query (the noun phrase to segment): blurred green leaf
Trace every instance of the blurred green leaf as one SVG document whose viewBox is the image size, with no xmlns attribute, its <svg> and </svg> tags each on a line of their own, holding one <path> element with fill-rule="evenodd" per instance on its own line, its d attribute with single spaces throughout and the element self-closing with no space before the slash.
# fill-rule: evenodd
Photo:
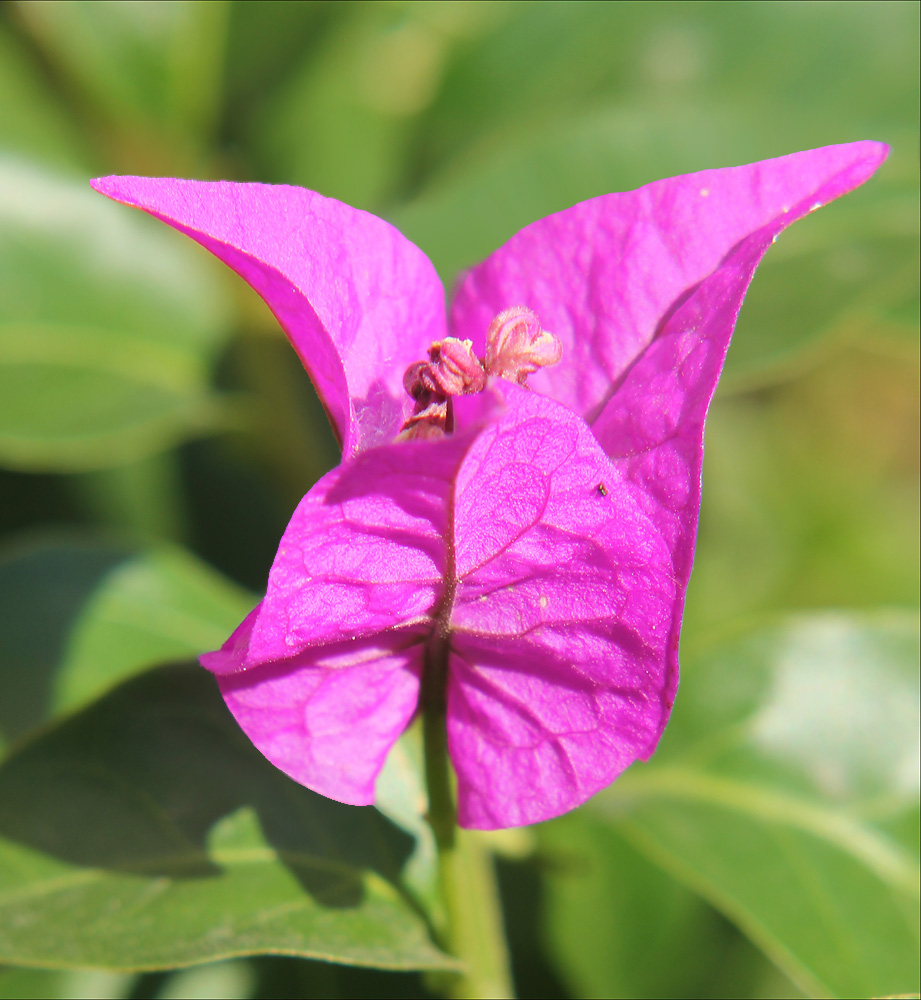
<svg viewBox="0 0 921 1000">
<path fill-rule="evenodd" d="M 792 152 L 789 115 L 780 120 L 768 110 L 753 120 L 750 110 L 727 104 L 697 103 L 664 112 L 642 105 L 601 112 L 498 150 L 492 157 L 457 166 L 416 201 L 390 212 L 391 220 L 430 255 L 447 283 L 532 221 L 586 199 L 612 191 L 633 189 L 660 177 Z M 765 379 L 784 374 L 824 337 L 869 327 L 875 334 L 881 305 L 898 296 L 908 317 L 917 296 L 919 198 L 913 179 L 906 184 L 899 165 L 886 164 L 866 188 L 796 224 L 767 255 L 753 283 L 726 366 L 726 379 Z M 894 315 L 888 324 L 902 337 L 917 337 L 917 327 Z M 900 158 L 917 145 L 917 134 L 900 132 Z"/>
<path fill-rule="evenodd" d="M 137 977 L 131 974 L 107 972 L 98 970 L 78 970 L 0 969 L 0 1000 L 119 1000 L 123 997 L 131 996 Z"/>
<path fill-rule="evenodd" d="M 480 43 L 466 46 L 448 67 L 437 99 L 430 105 L 419 130 L 417 155 L 427 176 L 474 165 L 498 151 L 613 105 L 618 109 L 644 111 L 648 127 L 677 118 L 682 110 L 730 105 L 741 120 L 742 132 L 720 136 L 719 147 L 735 154 L 723 160 L 715 148 L 707 167 L 730 165 L 804 148 L 868 137 L 887 139 L 877 128 L 918 127 L 918 5 L 908 3 L 853 2 L 845 4 L 726 5 L 718 2 L 603 3 L 598 0 L 551 2 L 492 5 L 492 22 Z M 675 168 L 661 161 L 659 170 L 636 183 L 697 168 L 690 162 Z M 561 148 L 572 164 L 593 173 L 593 163 L 581 157 L 582 149 Z M 705 147 L 686 132 L 682 137 L 689 158 Z M 602 191 L 625 189 L 619 179 L 611 176 Z M 767 152 L 758 141 L 766 125 Z"/>
<path fill-rule="evenodd" d="M 482 22 L 492 20 L 489 6 L 468 1 L 454 4 L 406 3 L 340 5 L 341 15 L 325 27 L 320 47 L 308 46 L 307 57 L 289 79 L 273 93 L 271 102 L 253 115 L 249 137 L 271 179 L 300 184 L 362 208 L 375 208 L 400 188 L 406 175 L 415 119 L 434 100 L 453 46 L 464 36 L 479 31 Z"/>
<path fill-rule="evenodd" d="M 120 206 L 111 205 L 80 182 L 52 175 L 23 161 L 1 160 L 0 165 L 0 369 L 0 462 L 15 468 L 71 470 L 117 464 L 170 446 L 183 438 L 211 430 L 225 419 L 221 403 L 207 386 L 210 363 L 227 332 L 227 320 L 214 273 L 195 250 Z"/>
<path fill-rule="evenodd" d="M 918 797 L 918 626 L 916 617 L 901 615 L 866 617 L 829 614 L 801 619 L 698 653 L 686 668 L 681 693 L 660 750 L 648 765 L 639 765 L 596 800 L 597 808 L 638 848 L 724 912 L 811 996 L 879 995 L 917 989 L 919 932 Z"/>
<path fill-rule="evenodd" d="M 757 160 L 827 144 L 870 137 L 892 143 L 894 157 L 866 187 L 812 219 L 797 224 L 768 255 L 754 283 L 726 369 L 726 377 L 761 382 L 789 374 L 830 335 L 857 332 L 917 339 L 918 282 L 917 57 L 918 8 L 908 4 L 803 5 L 722 5 L 710 3 L 608 4 L 574 2 L 514 5 L 489 35 L 450 63 L 438 98 L 421 117 L 414 156 L 422 188 L 407 204 L 392 206 L 387 216 L 430 255 L 447 283 L 532 221 L 597 195 L 634 188 L 663 177 Z"/>
<path fill-rule="evenodd" d="M 118 357 L 101 349 L 95 359 L 89 351 L 69 365 L 65 359 L 68 348 L 86 348 L 92 338 L 89 331 L 71 331 L 75 336 L 37 345 L 23 330 L 7 327 L 3 332 L 13 339 L 24 338 L 14 345 L 8 341 L 0 347 L 0 460 L 10 468 L 76 470 L 129 461 L 134 457 L 167 447 L 186 436 L 208 432 L 224 423 L 220 408 L 203 399 L 192 399 L 149 381 L 132 365 L 117 366 Z M 136 352 L 132 362 L 143 361 Z"/>
<path fill-rule="evenodd" d="M 157 1000 L 207 1000 L 214 998 L 225 1000 L 248 998 L 258 996 L 255 970 L 250 962 L 243 960 L 230 960 L 183 969 L 171 974 L 156 995 Z"/>
<path fill-rule="evenodd" d="M 24 51 L 6 25 L 0 20 L 0 151 L 33 156 L 45 162 L 65 166 L 73 166 L 86 160 L 84 140 L 75 124 L 62 107 L 36 64 Z"/>
<path fill-rule="evenodd" d="M 790 373 L 799 374 L 805 359 L 831 337 L 855 339 L 862 336 L 876 345 L 885 339 L 901 344 L 917 343 L 919 331 L 911 316 L 918 303 L 919 243 L 919 220 L 921 209 L 915 177 L 908 186 L 900 175 L 900 161 L 917 141 L 917 135 L 901 136 L 904 143 L 867 186 L 792 226 L 766 255 L 745 302 L 725 370 L 731 385 L 756 384 Z M 898 302 L 901 314 L 892 308 Z"/>
<path fill-rule="evenodd" d="M 584 808 L 536 828 L 539 838 L 546 896 L 544 903 L 544 935 L 553 959 L 574 997 L 653 997 L 682 999 L 687 997 L 800 996 L 800 992 L 707 903 L 637 851 L 615 828 Z"/>
<path fill-rule="evenodd" d="M 263 0 L 258 3 L 230 3 L 228 9 L 227 49 L 224 77 L 226 129 L 236 136 L 240 133 L 240 126 L 254 114 L 259 115 L 291 75 L 297 71 L 324 40 L 327 30 L 343 16 L 348 16 L 346 5 L 327 2 L 291 3 L 286 0 Z"/>
<path fill-rule="evenodd" d="M 704 460 L 704 489 L 695 566 L 685 614 L 685 638 L 756 615 L 802 608 L 894 606 L 916 608 L 919 600 L 918 435 L 918 349 L 891 356 L 856 347 L 835 353 L 801 376 L 759 392 L 718 394 L 709 417 Z"/>
<path fill-rule="evenodd" d="M 227 5 L 221 0 L 204 4 L 180 0 L 165 3 L 140 0 L 130 3 L 75 0 L 44 2 L 21 0 L 14 6 L 17 14 L 50 60 L 74 82 L 88 105 L 131 134 L 142 132 L 145 127 L 160 131 L 160 140 L 183 138 L 197 147 L 217 122 Z"/>
<path fill-rule="evenodd" d="M 297 183 L 363 208 L 370 208 L 392 187 L 401 170 L 403 154 L 408 137 L 404 115 L 375 105 L 375 80 L 371 68 L 375 49 L 386 50 L 387 39 L 405 34 L 412 44 L 416 37 L 411 24 L 417 20 L 410 14 L 410 26 L 400 29 L 400 12 L 390 5 L 379 4 L 369 8 L 351 7 L 348 16 L 341 18 L 323 48 L 305 61 L 297 74 L 275 98 L 271 109 L 254 122 L 256 143 L 275 167 L 272 178 Z M 335 136 L 335 142 L 317 141 L 320 136 Z M 412 65 L 414 53 L 410 51 L 405 57 Z M 426 45 L 427 36 L 419 35 L 421 45 Z"/>
<path fill-rule="evenodd" d="M 383 968 L 451 968 L 451 961 L 431 945 L 425 923 L 399 889 L 399 869 L 412 848 L 411 840 L 374 810 L 344 806 L 309 792 L 277 771 L 248 743 L 226 711 L 213 680 L 197 668 L 162 668 L 130 682 L 21 748 L 0 769 L 0 961 L 16 964 L 129 970 L 166 968 L 256 953 L 288 954 Z"/>
<path fill-rule="evenodd" d="M 176 450 L 160 452 L 129 463 L 69 476 L 68 482 L 74 494 L 98 522 L 107 524 L 111 529 L 128 533 L 132 538 L 183 542 L 188 529 L 185 506 L 186 490 L 181 478 L 180 457 Z"/>
</svg>

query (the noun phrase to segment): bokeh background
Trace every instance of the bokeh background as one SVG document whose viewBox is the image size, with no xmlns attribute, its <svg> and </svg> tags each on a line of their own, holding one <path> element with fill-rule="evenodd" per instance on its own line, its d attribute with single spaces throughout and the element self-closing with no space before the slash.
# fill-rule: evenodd
<svg viewBox="0 0 921 1000">
<path fill-rule="evenodd" d="M 884 796 L 895 756 L 874 770 L 872 724 L 916 733 L 911 636 L 919 598 L 918 3 L 261 2 L 8 2 L 0 5 L 0 740 L 13 754 L 30 736 L 139 671 L 219 644 L 264 583 L 288 515 L 312 483 L 338 460 L 335 445 L 309 382 L 264 305 L 232 274 L 180 235 L 88 191 L 91 176 L 119 173 L 292 183 L 312 188 L 390 219 L 430 255 L 447 283 L 530 221 L 589 197 L 704 168 L 739 164 L 825 144 L 870 138 L 891 143 L 892 155 L 866 187 L 794 226 L 768 254 L 748 296 L 708 425 L 700 538 L 682 642 L 689 708 L 676 740 L 708 728 L 707 672 L 711 648 L 734 649 L 726 669 L 771 672 L 776 644 L 798 649 L 829 728 L 816 742 L 850 747 L 869 798 Z M 514 966 L 521 996 L 746 996 L 845 995 L 848 987 L 790 960 L 785 937 L 668 845 L 666 834 L 589 817 L 564 820 L 496 844 Z M 173 972 L 0 970 L 0 997 L 86 996 L 429 995 L 420 975 L 353 970 L 309 961 L 261 957 Z M 822 687 L 836 641 L 856 681 Z M 912 805 L 892 835 L 917 860 L 917 819 Z"/>
</svg>

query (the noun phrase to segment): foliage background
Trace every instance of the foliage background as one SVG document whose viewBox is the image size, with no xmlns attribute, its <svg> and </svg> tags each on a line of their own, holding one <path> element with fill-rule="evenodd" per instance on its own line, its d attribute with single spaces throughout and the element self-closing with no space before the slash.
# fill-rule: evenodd
<svg viewBox="0 0 921 1000">
<path fill-rule="evenodd" d="M 430 255 L 447 283 L 529 221 L 586 198 L 674 174 L 868 137 L 890 142 L 893 155 L 867 187 L 795 226 L 769 254 L 752 285 L 708 427 L 703 514 L 683 638 L 683 688 L 661 754 L 576 815 L 488 842 L 496 856 L 518 990 L 522 996 L 848 996 L 917 990 L 917 901 L 918 309 L 918 5 L 914 3 L 397 3 L 16 2 L 0 8 L 0 747 L 0 996 L 428 996 L 437 984 L 412 970 L 439 965 L 393 893 L 374 890 L 367 873 L 427 904 L 426 839 L 418 824 L 410 740 L 393 774 L 390 818 L 414 839 L 411 858 L 395 873 L 350 846 L 343 857 L 363 879 L 356 899 L 287 878 L 304 850 L 321 859 L 333 849 L 271 824 L 287 791 L 248 757 L 241 779 L 220 720 L 186 729 L 168 713 L 186 703 L 217 713 L 221 705 L 193 671 L 156 671 L 113 691 L 125 679 L 220 643 L 263 586 L 279 538 L 295 502 L 338 457 L 316 398 L 268 311 L 238 279 L 180 236 L 88 192 L 89 176 L 126 173 L 298 183 L 387 217 Z M 150 831 L 184 823 L 180 796 L 197 802 L 195 848 L 215 869 L 184 871 Z M 210 951 L 200 943 L 222 909 L 270 930 Z M 223 842 L 270 846 L 275 867 L 250 880 L 221 855 Z M 284 938 L 288 954 L 338 957 L 372 969 L 253 954 Z M 301 795 L 296 807 L 331 829 L 352 820 Z M 164 811 L 127 813 L 127 781 Z M 290 926 L 265 924 L 279 900 L 298 912 Z M 165 891 L 159 912 L 129 893 Z M 99 913 L 124 905 L 114 930 Z M 158 718 L 171 736 L 152 748 Z M 119 760 L 121 782 L 98 776 Z"/>
</svg>

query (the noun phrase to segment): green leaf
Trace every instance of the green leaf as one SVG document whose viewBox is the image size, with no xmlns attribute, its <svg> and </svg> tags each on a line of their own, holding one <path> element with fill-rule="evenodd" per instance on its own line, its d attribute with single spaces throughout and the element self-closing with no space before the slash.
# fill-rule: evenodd
<svg viewBox="0 0 921 1000">
<path fill-rule="evenodd" d="M 733 926 L 698 896 L 639 853 L 617 830 L 589 810 L 582 809 L 536 828 L 539 837 L 545 890 L 543 931 L 551 955 L 573 997 L 676 998 L 722 996 L 801 996 L 796 987 L 776 970 Z"/>
<path fill-rule="evenodd" d="M 718 394 L 708 419 L 703 478 L 705 485 L 694 570 L 685 611 L 685 634 L 689 639 L 697 629 L 714 629 L 767 612 L 782 613 L 792 607 L 917 607 L 919 600 L 918 548 L 919 535 L 917 462 L 918 392 L 918 358 L 889 356 L 856 347 L 838 352 L 801 377 L 764 393 Z"/>
<path fill-rule="evenodd" d="M 156 1000 L 192 1000 L 212 998 L 247 998 L 259 996 L 255 970 L 251 961 L 238 959 L 202 965 L 180 970 L 169 975 L 162 987 L 158 990 Z"/>
<path fill-rule="evenodd" d="M 425 922 L 399 886 L 400 867 L 412 849 L 412 840 L 373 809 L 344 806 L 311 793 L 275 770 L 246 740 L 227 713 L 213 680 L 202 670 L 180 666 L 159 669 L 133 680 L 21 748 L 0 767 L 0 963 L 54 967 L 94 967 L 115 970 L 160 969 L 259 953 L 285 954 L 390 969 L 445 969 L 454 965 L 431 944 Z"/>
<path fill-rule="evenodd" d="M 158 663 L 182 659 L 219 647 L 255 604 L 256 599 L 180 549 L 161 548 L 140 555 L 113 568 L 88 599 L 72 632 L 67 651 L 57 674 L 53 707 L 56 711 L 67 710 L 88 701 L 128 677 Z"/>
<path fill-rule="evenodd" d="M 256 600 L 184 551 L 170 547 L 139 553 L 128 548 L 89 540 L 50 538 L 11 549 L 0 562 L 0 734 L 12 740 L 53 715 L 81 705 L 123 680 L 158 663 L 192 656 L 220 646 Z"/>
<path fill-rule="evenodd" d="M 431 827 L 427 819 L 428 800 L 425 784 L 421 726 L 417 721 L 403 733 L 388 755 L 375 785 L 375 807 L 414 839 L 414 851 L 405 864 L 402 875 L 404 884 L 437 925 L 441 902 L 438 884 L 438 868 L 437 849 Z"/>
<path fill-rule="evenodd" d="M 112 569 L 130 557 L 128 548 L 72 539 L 52 538 L 18 546 L 6 551 L 0 561 L 0 738 L 13 739 L 35 727 L 47 718 L 54 695 L 57 668 L 65 655 L 70 635 L 90 595 Z"/>
<path fill-rule="evenodd" d="M 919 864 L 918 859 L 918 619 L 903 615 L 868 617 L 828 614 L 802 618 L 698 653 L 687 666 L 673 719 L 652 762 L 637 766 L 595 801 L 597 809 L 645 854 L 710 901 L 738 925 L 802 988 L 814 996 L 880 995 L 917 989 Z"/>
<path fill-rule="evenodd" d="M 50 174 L 23 161 L 0 159 L 0 298 L 0 462 L 14 468 L 64 471 L 113 465 L 163 449 L 188 436 L 206 432 L 225 419 L 221 402 L 208 390 L 209 367 L 228 329 L 215 274 L 199 253 L 137 215 L 109 203 L 85 187 L 87 182 Z"/>
<path fill-rule="evenodd" d="M 255 144 L 265 152 L 277 175 L 360 207 L 371 207 L 392 187 L 400 173 L 408 137 L 404 112 L 399 107 L 393 112 L 386 104 L 387 92 L 408 90 L 410 101 L 415 87 L 414 73 L 429 73 L 428 62 L 441 59 L 432 41 L 411 10 L 402 27 L 400 11 L 389 4 L 354 8 L 338 24 L 319 52 L 312 52 L 275 100 L 269 110 L 254 120 Z M 384 80 L 378 80 L 373 65 L 399 45 L 400 36 L 405 36 L 409 47 L 390 61 L 400 63 L 396 73 L 392 64 Z M 316 142 L 319 135 L 336 136 L 334 141 Z M 404 76 L 410 79 L 409 87 L 399 87 Z"/>
<path fill-rule="evenodd" d="M 918 233 L 919 205 L 916 183 L 906 191 L 898 161 L 918 138 L 912 134 L 865 187 L 794 225 L 766 255 L 744 304 L 726 368 L 731 385 L 742 386 L 777 380 L 778 375 L 797 374 L 823 344 L 863 336 L 878 349 L 882 341 L 917 342 L 918 328 L 906 314 L 918 300 L 917 274 L 921 263 Z"/>
</svg>

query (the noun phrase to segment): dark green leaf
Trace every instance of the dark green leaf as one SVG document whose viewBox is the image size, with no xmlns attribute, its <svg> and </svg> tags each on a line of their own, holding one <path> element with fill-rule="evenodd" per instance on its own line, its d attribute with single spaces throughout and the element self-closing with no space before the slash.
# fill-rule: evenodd
<svg viewBox="0 0 921 1000">
<path fill-rule="evenodd" d="M 256 600 L 181 550 L 164 548 L 138 554 L 123 546 L 51 538 L 11 550 L 0 562 L 0 733 L 10 740 L 29 730 L 54 713 L 85 703 L 126 678 L 157 663 L 192 656 L 221 645 Z"/>
<path fill-rule="evenodd" d="M 97 544 L 76 540 L 52 539 L 19 547 L 6 552 L 0 563 L 0 738 L 13 739 L 45 720 L 55 697 L 56 672 L 66 652 L 71 633 L 89 597 L 111 570 L 131 557 L 125 547 Z"/>
<path fill-rule="evenodd" d="M 879 995 L 917 989 L 918 913 L 918 620 L 896 615 L 872 618 L 831 614 L 802 619 L 699 653 L 687 667 L 671 725 L 651 763 L 638 766 L 596 801 L 600 811 L 646 854 L 721 909 L 809 994 L 819 996 Z"/>
<path fill-rule="evenodd" d="M 220 647 L 257 600 L 181 550 L 165 548 L 142 554 L 113 568 L 87 601 L 74 628 L 55 683 L 55 709 L 64 710 L 85 703 L 113 685 L 157 663 L 184 658 Z"/>
<path fill-rule="evenodd" d="M 166 968 L 255 953 L 287 954 L 383 968 L 450 968 L 452 963 L 432 945 L 424 922 L 399 885 L 400 868 L 412 849 L 412 840 L 372 809 L 343 806 L 304 790 L 268 764 L 240 733 L 224 707 L 212 678 L 195 667 L 161 668 L 124 685 L 88 709 L 20 748 L 0 769 L 0 961 L 14 964 L 123 970 Z"/>
</svg>

